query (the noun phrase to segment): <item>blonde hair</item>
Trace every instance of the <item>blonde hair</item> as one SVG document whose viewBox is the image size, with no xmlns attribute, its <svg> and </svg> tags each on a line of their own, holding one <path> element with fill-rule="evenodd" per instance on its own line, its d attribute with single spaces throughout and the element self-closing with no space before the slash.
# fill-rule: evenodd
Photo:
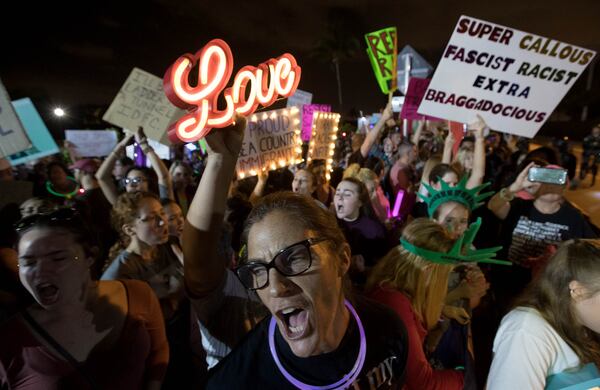
<svg viewBox="0 0 600 390">
<path fill-rule="evenodd" d="M 350 177 L 356 178 L 358 174 L 358 173 L 361 169 L 360 165 L 356 163 L 353 163 L 346 168 L 343 173 L 343 179 Z"/>
<path fill-rule="evenodd" d="M 401 245 L 393 248 L 385 257 L 381 259 L 373 269 L 367 282 L 366 289 L 370 290 L 380 287 L 392 288 L 405 294 L 410 300 L 415 313 L 427 330 L 431 330 L 437 325 L 447 293 L 448 283 L 448 278 L 453 266 L 433 263 L 404 249 Z M 418 218 L 411 222 L 404 230 L 402 235 L 404 239 L 415 246 L 434 251 L 445 252 L 450 250 L 454 242 L 442 226 L 426 218 Z"/>
<path fill-rule="evenodd" d="M 573 281 L 579 281 L 589 292 L 589 297 L 600 292 L 600 239 L 594 240 L 570 240 L 561 244 L 538 278 L 534 280 L 528 289 L 518 301 L 517 306 L 523 306 L 535 308 L 573 350 L 583 364 L 592 362 L 600 367 L 600 335 L 579 323 L 573 307 L 569 284 Z"/>
</svg>

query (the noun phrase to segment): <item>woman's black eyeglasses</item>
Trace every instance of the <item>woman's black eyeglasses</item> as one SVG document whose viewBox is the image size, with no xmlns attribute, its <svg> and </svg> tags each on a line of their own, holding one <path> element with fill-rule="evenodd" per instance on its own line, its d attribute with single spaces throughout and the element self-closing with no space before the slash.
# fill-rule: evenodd
<svg viewBox="0 0 600 390">
<path fill-rule="evenodd" d="M 305 272 L 312 266 L 312 255 L 310 249 L 311 246 L 322 242 L 328 240 L 328 238 L 310 238 L 291 245 L 279 251 L 269 263 L 258 261 L 250 261 L 236 268 L 235 272 L 241 282 L 247 289 L 254 290 L 262 289 L 269 284 L 269 269 L 274 268 L 281 274 L 285 276 L 296 276 Z"/>
<path fill-rule="evenodd" d="M 79 213 L 76 209 L 72 208 L 61 208 L 51 212 L 45 213 L 41 213 L 28 216 L 18 221 L 14 226 L 17 232 L 21 232 L 30 228 L 40 223 L 45 222 L 50 224 L 55 223 L 68 222 L 79 218 Z"/>
</svg>

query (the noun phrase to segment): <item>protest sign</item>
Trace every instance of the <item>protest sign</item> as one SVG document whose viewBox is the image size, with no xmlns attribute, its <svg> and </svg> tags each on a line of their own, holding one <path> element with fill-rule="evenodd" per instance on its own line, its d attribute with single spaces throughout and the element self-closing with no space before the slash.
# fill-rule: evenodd
<svg viewBox="0 0 600 390">
<path fill-rule="evenodd" d="M 33 182 L 21 180 L 16 180 L 12 181 L 4 181 L 0 187 L 0 209 L 9 204 L 13 203 L 20 204 L 33 196 Z"/>
<path fill-rule="evenodd" d="M 316 111 L 327 112 L 331 112 L 331 106 L 324 104 L 307 104 L 302 107 L 302 128 L 301 137 L 302 141 L 307 142 L 310 140 L 313 130 L 312 131 L 313 119 L 313 113 Z"/>
<path fill-rule="evenodd" d="M 80 157 L 103 157 L 109 155 L 114 149 L 117 143 L 117 133 L 113 130 L 65 130 L 65 139 L 74 145 L 76 155 Z"/>
<path fill-rule="evenodd" d="M 399 91 L 406 95 L 407 91 L 408 83 L 410 77 L 427 78 L 433 71 L 432 66 L 415 50 L 410 45 L 406 45 L 399 53 L 397 59 L 397 82 Z"/>
<path fill-rule="evenodd" d="M 302 108 L 302 106 L 307 104 L 311 104 L 313 94 L 299 89 L 296 89 L 295 93 L 287 99 L 287 106 L 288 108 L 294 106 L 299 107 L 297 108 Z"/>
<path fill-rule="evenodd" d="M 27 136 L 25 131 L 14 110 L 7 92 L 0 79 L 0 157 L 3 157 L 17 153 L 27 149 L 31 147 L 31 143 Z"/>
<path fill-rule="evenodd" d="M 379 86 L 383 93 L 387 94 L 397 88 L 396 81 L 397 75 L 396 71 L 397 65 L 397 34 L 396 27 L 390 27 L 381 30 L 366 34 L 365 39 L 367 43 L 367 54 L 369 58 Z"/>
<path fill-rule="evenodd" d="M 229 45 L 221 39 L 213 39 L 195 54 L 185 54 L 179 57 L 166 72 L 164 78 L 164 90 L 169 100 L 178 107 L 190 111 L 170 127 L 169 132 L 170 141 L 194 142 L 208 134 L 212 128 L 223 128 L 233 124 L 235 113 L 247 117 L 254 113 L 260 105 L 267 107 L 273 104 L 279 97 L 287 98 L 296 91 L 301 75 L 301 69 L 292 55 L 286 52 L 277 58 L 266 61 L 256 67 L 252 66 L 244 66 L 235 76 L 232 87 L 223 90 L 229 81 L 233 68 L 233 56 Z M 190 85 L 189 74 L 196 65 L 198 70 L 197 86 Z M 226 106 L 222 111 L 217 106 L 218 98 L 222 91 Z"/>
<path fill-rule="evenodd" d="M 596 53 L 591 50 L 466 16 L 461 16 L 446 48 L 418 111 L 419 113 L 470 124 L 478 113 L 492 129 L 527 137 L 532 137 L 536 134 L 558 104 L 593 59 Z"/>
<path fill-rule="evenodd" d="M 456 156 L 461 143 L 465 135 L 465 130 L 466 126 L 460 122 L 449 121 L 448 123 L 449 127 L 449 131 L 453 134 L 454 138 L 454 142 L 452 156 Z"/>
<path fill-rule="evenodd" d="M 417 113 L 419 107 L 431 80 L 429 79 L 411 77 L 409 83 L 401 113 L 400 114 L 400 118 L 414 120 L 432 120 L 436 121 L 440 119 L 437 118 Z"/>
<path fill-rule="evenodd" d="M 329 180 L 329 172 L 331 171 L 332 167 L 335 144 L 337 137 L 338 126 L 341 114 L 328 112 L 315 112 L 313 118 L 313 132 L 309 146 L 308 155 L 307 159 L 309 163 L 313 160 L 322 159 L 326 161 L 327 176 Z"/>
<path fill-rule="evenodd" d="M 301 162 L 302 144 L 300 137 L 300 110 L 296 107 L 269 111 L 255 114 L 248 118 L 241 150 L 239 154 L 236 171 L 239 178 L 253 176 L 266 169 L 272 170 Z"/>
<path fill-rule="evenodd" d="M 104 115 L 103 120 L 114 125 L 131 130 L 136 130 L 138 126 L 142 126 L 147 137 L 165 145 L 169 145 L 167 131 L 171 123 L 184 115 L 184 112 L 170 103 L 163 90 L 163 82 L 161 78 L 138 68 L 134 68 Z"/>
<path fill-rule="evenodd" d="M 32 144 L 30 148 L 6 157 L 10 162 L 14 166 L 44 157 L 52 154 L 59 153 L 59 149 L 53 138 L 29 97 L 13 101 L 12 104 Z"/>
</svg>

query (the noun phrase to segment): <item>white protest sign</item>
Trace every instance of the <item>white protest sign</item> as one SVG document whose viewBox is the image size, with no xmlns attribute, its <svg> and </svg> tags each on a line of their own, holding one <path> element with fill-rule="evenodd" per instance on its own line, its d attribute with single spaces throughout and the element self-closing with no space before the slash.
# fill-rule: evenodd
<svg viewBox="0 0 600 390">
<path fill-rule="evenodd" d="M 254 176 L 259 172 L 266 169 L 273 170 L 277 168 L 299 163 L 301 159 L 301 149 L 302 141 L 300 137 L 300 110 L 296 107 L 257 113 L 248 118 L 244 139 L 236 167 L 236 171 L 239 178 Z"/>
<path fill-rule="evenodd" d="M 9 96 L 0 79 L 0 157 L 8 156 L 29 149 L 32 145 L 13 107 Z"/>
<path fill-rule="evenodd" d="M 419 108 L 418 113 L 463 123 L 470 123 L 476 119 L 476 114 L 480 115 L 492 129 L 527 137 L 533 137 L 541 127 L 596 54 L 594 51 L 466 16 L 461 16 L 447 46 Z"/>
<path fill-rule="evenodd" d="M 74 145 L 76 154 L 81 157 L 101 157 L 109 155 L 114 149 L 117 143 L 117 133 L 113 130 L 65 130 L 65 139 Z"/>
<path fill-rule="evenodd" d="M 307 104 L 311 104 L 313 94 L 299 89 L 297 89 L 293 95 L 288 98 L 287 102 L 287 106 L 288 108 L 294 106 L 301 108 L 302 106 L 303 105 Z"/>
<path fill-rule="evenodd" d="M 167 132 L 169 126 L 181 117 L 185 112 L 174 106 L 167 98 L 163 90 L 163 79 L 140 69 L 134 68 L 103 117 L 106 122 L 124 128 L 135 130 L 139 126 L 143 126 L 146 136 L 165 145 L 170 145 Z"/>
<path fill-rule="evenodd" d="M 322 159 L 326 161 L 326 166 L 327 172 L 331 171 L 332 167 L 335 144 L 337 137 L 338 126 L 341 115 L 337 113 L 325 112 L 315 112 L 313 118 L 313 134 L 310 141 L 307 160 L 309 162 L 313 160 Z"/>
</svg>

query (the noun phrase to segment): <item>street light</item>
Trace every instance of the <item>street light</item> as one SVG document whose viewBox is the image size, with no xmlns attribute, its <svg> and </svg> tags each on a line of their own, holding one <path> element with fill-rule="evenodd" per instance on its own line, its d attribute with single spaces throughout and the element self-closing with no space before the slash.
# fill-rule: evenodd
<svg viewBox="0 0 600 390">
<path fill-rule="evenodd" d="M 63 117 L 66 113 L 65 112 L 62 108 L 58 107 L 56 107 L 53 112 L 55 116 L 59 117 Z"/>
</svg>

